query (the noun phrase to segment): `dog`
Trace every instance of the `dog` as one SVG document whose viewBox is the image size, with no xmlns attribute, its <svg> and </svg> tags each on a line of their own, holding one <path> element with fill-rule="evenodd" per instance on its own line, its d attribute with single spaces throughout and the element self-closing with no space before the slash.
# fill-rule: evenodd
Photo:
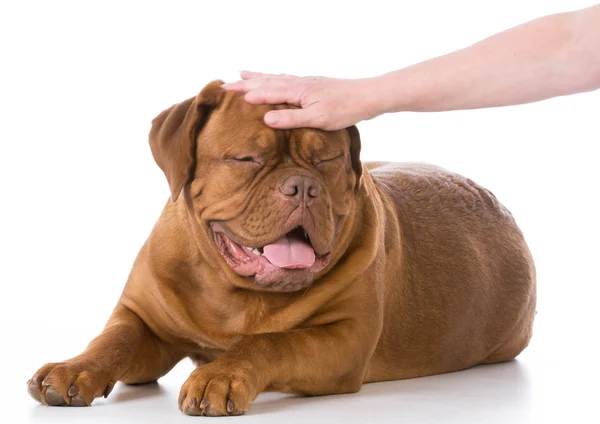
<svg viewBox="0 0 600 424">
<path fill-rule="evenodd" d="M 254 106 L 245 102 L 242 95 L 221 89 L 222 81 L 213 81 L 194 97 L 168 108 L 153 120 L 149 138 L 152 155 L 168 181 L 170 197 L 150 235 L 138 254 L 121 296 L 102 333 L 91 342 L 82 354 L 63 362 L 44 365 L 28 383 L 28 391 L 35 400 L 47 405 L 87 406 L 97 397 L 108 396 L 117 380 L 127 384 L 154 382 L 187 356 L 198 364 L 180 390 L 179 407 L 186 415 L 242 415 L 259 393 L 269 390 L 310 396 L 358 392 L 364 383 L 404 379 L 463 370 L 476 365 L 511 361 L 527 346 L 531 338 L 536 301 L 535 265 L 523 236 L 511 214 L 492 193 L 471 180 L 437 167 L 424 164 L 364 163 L 360 161 L 361 140 L 356 127 L 330 132 L 313 129 L 275 130 L 262 123 L 265 111 L 291 106 Z"/>
</svg>

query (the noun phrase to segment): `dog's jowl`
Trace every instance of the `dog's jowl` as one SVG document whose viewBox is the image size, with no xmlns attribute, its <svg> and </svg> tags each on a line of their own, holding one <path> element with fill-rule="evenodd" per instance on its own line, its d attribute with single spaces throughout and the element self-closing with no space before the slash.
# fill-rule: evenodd
<svg viewBox="0 0 600 424">
<path fill-rule="evenodd" d="M 116 382 L 147 383 L 162 377 L 183 358 L 190 357 L 199 364 L 180 389 L 179 408 L 188 415 L 243 415 L 258 394 L 268 390 L 311 395 L 357 392 L 363 383 L 417 377 L 459 370 L 479 364 L 513 360 L 530 341 L 536 300 L 535 271 L 530 252 L 510 212 L 488 191 L 469 179 L 434 166 L 420 164 L 360 163 L 360 135 L 355 127 L 329 132 L 311 129 L 275 130 L 263 124 L 263 115 L 273 106 L 251 106 L 238 93 L 225 93 L 217 80 L 206 86 L 197 96 L 170 107 L 152 121 L 150 148 L 170 187 L 170 196 L 156 225 L 138 255 L 120 299 L 101 334 L 81 354 L 63 362 L 44 365 L 27 384 L 32 398 L 47 405 L 90 405 L 96 397 L 107 396 Z"/>
</svg>

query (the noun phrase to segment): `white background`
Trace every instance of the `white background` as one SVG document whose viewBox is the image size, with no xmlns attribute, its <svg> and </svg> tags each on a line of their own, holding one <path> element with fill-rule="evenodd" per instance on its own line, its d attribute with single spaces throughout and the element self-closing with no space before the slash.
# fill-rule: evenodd
<svg viewBox="0 0 600 424">
<path fill-rule="evenodd" d="M 92 408 L 49 408 L 37 405 L 27 396 L 25 383 L 42 364 L 76 355 L 100 331 L 119 296 L 134 257 L 150 231 L 169 193 L 165 179 L 152 159 L 146 139 L 151 119 L 165 107 L 196 94 L 207 82 L 219 78 L 232 82 L 240 69 L 340 77 L 373 76 L 469 45 L 488 35 L 541 15 L 587 6 L 596 2 L 569 0 L 476 1 L 452 0 L 337 2 L 301 1 L 94 2 L 2 1 L 0 11 L 0 241 L 2 404 L 0 422 L 175 422 L 188 420 L 175 405 L 179 388 L 193 367 L 186 360 L 156 386 L 137 388 L 118 386 L 108 400 L 97 401 Z M 423 379 L 367 385 L 359 394 L 308 399 L 262 394 L 246 416 L 235 421 L 274 422 L 336 421 L 377 422 L 480 422 L 523 423 L 552 421 L 597 422 L 599 364 L 598 264 L 600 249 L 598 151 L 600 144 L 600 91 L 518 107 L 434 114 L 397 114 L 362 123 L 363 160 L 428 161 L 459 172 L 490 188 L 513 213 L 524 232 L 537 262 L 539 299 L 534 338 L 529 348 L 513 363 Z"/>
</svg>

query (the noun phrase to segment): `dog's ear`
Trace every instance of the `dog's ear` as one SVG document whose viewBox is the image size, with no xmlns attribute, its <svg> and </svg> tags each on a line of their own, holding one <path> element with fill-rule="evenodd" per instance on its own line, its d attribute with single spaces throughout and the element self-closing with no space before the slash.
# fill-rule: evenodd
<svg viewBox="0 0 600 424">
<path fill-rule="evenodd" d="M 362 168 L 362 164 L 360 160 L 361 142 L 359 130 L 354 125 L 345 129 L 349 132 L 350 140 L 350 153 L 352 165 L 354 171 L 356 175 L 357 181 L 355 186 L 357 190 L 360 185 L 361 178 L 363 170 Z"/>
<path fill-rule="evenodd" d="M 171 197 L 173 201 L 177 199 L 183 187 L 189 180 L 193 174 L 196 160 L 196 137 L 205 123 L 212 109 L 219 104 L 225 94 L 224 90 L 219 87 L 224 83 L 219 80 L 210 83 L 195 97 L 174 105 L 161 113 L 153 119 L 149 137 L 149 142 L 154 159 L 166 176 L 171 192 Z"/>
</svg>

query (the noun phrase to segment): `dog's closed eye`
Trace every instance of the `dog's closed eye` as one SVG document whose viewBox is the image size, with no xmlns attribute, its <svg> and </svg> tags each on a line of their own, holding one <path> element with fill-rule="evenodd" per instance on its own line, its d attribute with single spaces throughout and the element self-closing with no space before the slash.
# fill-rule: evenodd
<svg viewBox="0 0 600 424">
<path fill-rule="evenodd" d="M 330 158 L 318 160 L 314 162 L 314 165 L 317 166 L 332 162 L 336 161 L 336 160 L 344 157 L 343 153 L 338 155 Z"/>
<path fill-rule="evenodd" d="M 225 160 L 228 161 L 243 163 L 260 163 L 259 159 L 257 157 L 250 155 L 233 155 L 231 156 L 225 157 Z"/>
</svg>

